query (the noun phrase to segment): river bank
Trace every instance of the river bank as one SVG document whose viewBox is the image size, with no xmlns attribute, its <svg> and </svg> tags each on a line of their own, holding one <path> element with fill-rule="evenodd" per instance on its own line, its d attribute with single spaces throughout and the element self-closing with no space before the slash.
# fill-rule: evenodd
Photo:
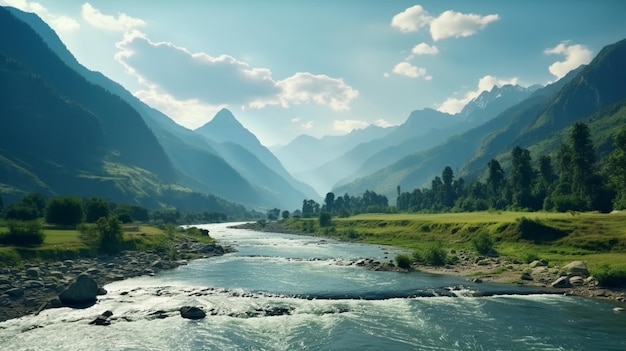
<svg viewBox="0 0 626 351">
<path fill-rule="evenodd" d="M 200 242 L 192 238 L 187 238 L 172 244 L 173 256 L 171 251 L 124 251 L 114 256 L 101 256 L 60 261 L 26 262 L 22 268 L 0 268 L 0 322 L 34 313 L 43 308 L 81 274 L 86 273 L 97 282 L 100 287 L 112 282 L 143 275 L 153 275 L 162 270 L 171 269 L 187 264 L 188 260 L 181 260 L 176 257 L 186 257 L 203 258 L 222 255 L 233 250 L 214 243 L 208 244 Z"/>
<path fill-rule="evenodd" d="M 438 274 L 458 276 L 474 282 L 491 282 L 508 284 L 523 285 L 533 287 L 553 289 L 555 293 L 561 293 L 567 295 L 614 301 L 626 307 L 626 289 L 610 288 L 601 287 L 589 272 L 584 262 L 576 261 L 569 265 L 556 266 L 545 260 L 536 260 L 528 264 L 498 256 L 481 256 L 467 250 L 453 251 L 448 253 L 458 258 L 457 263 L 440 266 L 431 266 L 412 263 L 410 270 L 397 267 L 391 256 L 389 261 L 382 262 L 366 258 L 344 264 L 352 264 L 373 270 L 404 271 L 412 270 L 432 274 Z M 312 235 L 286 226 L 279 222 L 269 222 L 263 223 L 251 222 L 230 227 L 230 228 L 290 234 Z"/>
</svg>

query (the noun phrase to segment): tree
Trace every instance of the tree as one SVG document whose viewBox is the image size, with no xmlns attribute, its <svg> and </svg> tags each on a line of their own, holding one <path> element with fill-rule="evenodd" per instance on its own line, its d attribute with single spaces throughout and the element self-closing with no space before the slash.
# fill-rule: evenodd
<svg viewBox="0 0 626 351">
<path fill-rule="evenodd" d="M 453 185 L 454 178 L 453 171 L 450 166 L 446 166 L 442 172 L 442 180 L 443 184 L 442 191 L 443 192 L 442 197 L 442 205 L 446 208 L 451 208 L 454 204 L 454 202 L 456 197 Z"/>
<path fill-rule="evenodd" d="M 572 159 L 572 183 L 572 192 L 577 195 L 583 197 L 590 197 L 591 180 L 595 172 L 594 168 L 595 158 L 595 150 L 591 138 L 590 131 L 586 123 L 578 122 L 573 125 L 569 140 Z"/>
<path fill-rule="evenodd" d="M 503 208 L 500 201 L 503 197 L 502 195 L 505 183 L 506 183 L 505 174 L 498 161 L 493 159 L 488 162 L 488 170 L 487 189 L 488 187 L 490 205 L 491 207 L 500 209 Z"/>
<path fill-rule="evenodd" d="M 96 223 L 96 227 L 98 234 L 99 250 L 107 254 L 113 254 L 121 251 L 123 242 L 123 237 L 122 224 L 116 216 L 109 216 L 107 217 L 100 217 Z"/>
<path fill-rule="evenodd" d="M 46 208 L 45 216 L 46 222 L 64 226 L 74 226 L 82 222 L 84 217 L 84 212 L 81 200 L 75 197 L 55 197 L 51 199 Z"/>
<path fill-rule="evenodd" d="M 322 211 L 320 214 L 319 219 L 319 223 L 321 227 L 326 227 L 331 225 L 332 224 L 331 215 L 330 213 L 326 211 Z"/>
<path fill-rule="evenodd" d="M 534 209 L 531 191 L 531 187 L 534 180 L 535 174 L 531 164 L 532 160 L 529 152 L 527 149 L 523 149 L 518 146 L 513 149 L 511 153 L 512 159 L 512 165 L 509 179 L 510 189 L 512 193 L 512 206 L 519 208 L 529 208 Z"/>
<path fill-rule="evenodd" d="M 606 172 L 607 172 L 610 184 L 616 193 L 613 203 L 613 209 L 626 209 L 626 127 L 615 136 L 614 141 L 615 149 L 609 156 L 606 163 Z"/>
<path fill-rule="evenodd" d="M 326 211 L 333 213 L 334 209 L 335 196 L 334 193 L 330 192 L 328 193 L 327 193 L 324 200 L 325 206 Z"/>
<path fill-rule="evenodd" d="M 38 193 L 29 193 L 22 198 L 21 203 L 22 204 L 31 208 L 35 209 L 38 218 L 44 216 L 47 200 L 42 194 Z"/>
<path fill-rule="evenodd" d="M 5 214 L 5 218 L 11 220 L 29 221 L 34 220 L 38 218 L 37 212 L 35 208 L 28 206 L 23 205 L 25 204 L 18 203 L 8 207 Z"/>
<path fill-rule="evenodd" d="M 85 200 L 85 221 L 89 223 L 95 223 L 98 219 L 102 217 L 106 217 L 110 214 L 110 210 L 108 202 L 101 198 L 93 197 Z"/>
<path fill-rule="evenodd" d="M 276 208 L 274 208 L 272 209 L 267 211 L 267 218 L 270 220 L 274 220 L 272 221 L 278 220 L 278 219 L 280 215 L 280 209 Z"/>
<path fill-rule="evenodd" d="M 285 218 L 285 220 L 290 218 L 290 212 L 287 210 L 283 210 L 285 211 L 282 211 L 281 215 L 284 220 Z"/>
</svg>

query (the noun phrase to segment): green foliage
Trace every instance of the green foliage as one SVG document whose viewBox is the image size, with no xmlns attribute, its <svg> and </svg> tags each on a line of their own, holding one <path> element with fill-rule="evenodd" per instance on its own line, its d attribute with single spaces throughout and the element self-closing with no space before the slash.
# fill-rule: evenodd
<svg viewBox="0 0 626 351">
<path fill-rule="evenodd" d="M 258 219 L 256 223 L 262 228 L 266 227 L 267 225 L 267 220 L 263 219 Z"/>
<path fill-rule="evenodd" d="M 290 218 L 290 212 L 287 210 L 283 210 L 285 211 L 282 211 L 281 215 L 282 219 L 286 220 Z"/>
<path fill-rule="evenodd" d="M 626 268 L 622 268 L 612 267 L 608 265 L 602 265 L 596 269 L 592 269 L 592 274 L 598 282 L 600 286 L 607 287 L 626 287 Z"/>
<path fill-rule="evenodd" d="M 428 265 L 437 266 L 441 266 L 447 264 L 447 252 L 445 251 L 440 243 L 436 243 L 427 247 L 422 254 L 423 262 Z"/>
<path fill-rule="evenodd" d="M 177 224 L 181 218 L 181 213 L 176 209 L 164 208 L 153 211 L 152 216 L 155 222 L 159 223 L 166 223 Z"/>
<path fill-rule="evenodd" d="M 60 225 L 63 226 L 74 226 L 82 222 L 84 217 L 84 212 L 81 200 L 75 197 L 55 197 L 50 200 L 46 209 L 45 218 L 47 223 Z"/>
<path fill-rule="evenodd" d="M 121 222 L 114 216 L 110 216 L 108 217 L 102 217 L 97 220 L 96 225 L 96 230 L 98 234 L 99 250 L 104 253 L 109 254 L 114 254 L 122 250 L 123 244 L 123 234 Z"/>
<path fill-rule="evenodd" d="M 42 230 L 41 225 L 38 221 L 8 221 L 8 232 L 2 233 L 0 235 L 0 244 L 6 245 L 25 246 L 34 246 L 42 244 L 44 241 L 45 236 Z"/>
<path fill-rule="evenodd" d="M 85 201 L 84 209 L 85 213 L 85 221 L 89 223 L 95 223 L 98 219 L 102 217 L 106 217 L 110 214 L 110 210 L 108 202 L 101 198 L 93 197 L 86 200 Z"/>
<path fill-rule="evenodd" d="M 14 204 L 16 205 L 9 206 L 5 214 L 5 218 L 10 220 L 14 220 L 29 221 L 34 220 L 38 218 L 37 210 L 35 208 L 21 204 Z"/>
<path fill-rule="evenodd" d="M 472 243 L 476 251 L 480 254 L 484 255 L 489 254 L 495 252 L 493 241 L 487 232 L 481 232 L 476 236 L 472 239 Z"/>
<path fill-rule="evenodd" d="M 538 243 L 550 242 L 561 238 L 567 235 L 568 233 L 564 231 L 539 222 L 541 221 L 529 219 L 525 217 L 517 218 L 517 226 L 522 239 L 529 240 Z"/>
<path fill-rule="evenodd" d="M 319 223 L 320 227 L 327 227 L 332 225 L 332 220 L 331 215 L 330 213 L 326 211 L 322 211 L 320 214 L 319 219 Z"/>
<path fill-rule="evenodd" d="M 22 259 L 17 251 L 12 248 L 0 248 L 0 267 L 4 266 L 9 267 L 17 267 L 22 265 Z"/>
<path fill-rule="evenodd" d="M 396 254 L 395 260 L 398 267 L 407 269 L 411 267 L 412 260 L 410 256 L 405 254 L 398 254 L 397 256 Z"/>
<path fill-rule="evenodd" d="M 47 202 L 45 197 L 39 193 L 29 193 L 23 197 L 20 203 L 25 206 L 32 208 L 37 212 L 37 218 L 44 216 Z"/>
</svg>

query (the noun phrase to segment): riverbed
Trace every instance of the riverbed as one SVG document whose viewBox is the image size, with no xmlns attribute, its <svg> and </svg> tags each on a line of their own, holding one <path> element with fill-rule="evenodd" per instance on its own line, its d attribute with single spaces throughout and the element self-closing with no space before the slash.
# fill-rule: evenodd
<svg viewBox="0 0 626 351">
<path fill-rule="evenodd" d="M 394 259 L 396 252 L 387 247 L 341 242 L 313 237 L 231 229 L 225 224 L 204 225 L 221 244 L 233 246 L 237 251 L 223 256 L 196 260 L 187 265 L 152 276 L 138 277 L 105 285 L 108 294 L 100 297 L 97 304 L 87 309 L 58 308 L 0 323 L 0 348 L 6 350 L 376 350 L 626 350 L 626 314 L 615 313 L 611 302 L 542 293 L 531 288 L 492 283 L 476 284 L 459 277 L 411 272 L 405 273 L 368 270 L 350 263 L 366 257 L 382 261 Z M 181 318 L 177 311 L 182 306 L 197 306 L 208 312 L 206 318 L 194 321 Z M 105 311 L 112 311 L 111 326 L 95 326 L 88 323 Z"/>
</svg>

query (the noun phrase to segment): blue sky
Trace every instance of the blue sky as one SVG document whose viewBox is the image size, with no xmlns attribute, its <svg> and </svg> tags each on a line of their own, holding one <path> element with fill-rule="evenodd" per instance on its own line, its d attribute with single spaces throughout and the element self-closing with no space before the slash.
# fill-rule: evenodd
<svg viewBox="0 0 626 351">
<path fill-rule="evenodd" d="M 454 113 L 473 97 L 497 84 L 513 83 L 526 86 L 554 81 L 578 65 L 589 62 L 603 47 L 626 37 L 626 1 L 539 0 L 519 1 L 300 1 L 152 1 L 0 0 L 4 4 L 37 14 L 53 27 L 76 58 L 89 69 L 100 71 L 152 106 L 164 112 L 181 125 L 194 129 L 209 121 L 219 109 L 226 107 L 267 146 L 287 143 L 300 134 L 317 136 L 345 134 L 354 128 L 363 128 L 371 124 L 384 126 L 401 124 L 414 109 L 430 108 Z"/>
</svg>

